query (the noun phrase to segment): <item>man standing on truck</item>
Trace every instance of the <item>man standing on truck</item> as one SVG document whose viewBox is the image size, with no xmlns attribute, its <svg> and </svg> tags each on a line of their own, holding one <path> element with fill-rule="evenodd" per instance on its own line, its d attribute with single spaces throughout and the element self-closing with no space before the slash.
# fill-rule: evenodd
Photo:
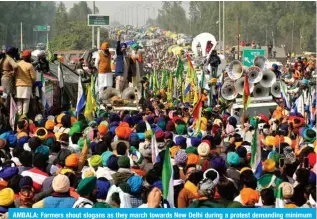
<svg viewBox="0 0 317 219">
<path fill-rule="evenodd" d="M 121 33 L 122 32 L 120 32 L 117 37 L 117 42 L 116 55 L 117 53 L 116 62 L 116 66 L 115 70 L 116 78 L 116 89 L 122 93 L 127 83 L 127 79 L 129 66 L 129 63 L 126 51 L 127 47 L 127 44 L 125 43 L 120 43 Z"/>
<path fill-rule="evenodd" d="M 112 87 L 113 85 L 113 77 L 111 67 L 111 54 L 109 50 L 109 44 L 108 42 L 104 42 L 101 46 L 101 50 L 97 56 L 95 62 L 95 66 L 98 70 L 98 80 L 99 96 L 101 96 L 101 94 L 103 91 L 105 87 Z"/>
<path fill-rule="evenodd" d="M 6 53 L 4 56 L 0 61 L 0 68 L 1 82 L 1 86 L 5 88 L 7 95 L 8 93 L 8 97 L 5 104 L 7 108 L 9 108 L 10 100 L 10 94 L 14 95 L 14 80 L 15 74 L 17 70 L 18 66 L 14 59 L 14 49 L 13 47 L 9 47 L 6 49 Z"/>
<path fill-rule="evenodd" d="M 209 63 L 207 64 L 211 66 L 211 68 L 212 78 L 216 78 L 217 76 L 218 67 L 221 63 L 220 57 L 217 55 L 217 51 L 215 50 L 213 50 L 209 58 L 207 63 Z"/>
</svg>

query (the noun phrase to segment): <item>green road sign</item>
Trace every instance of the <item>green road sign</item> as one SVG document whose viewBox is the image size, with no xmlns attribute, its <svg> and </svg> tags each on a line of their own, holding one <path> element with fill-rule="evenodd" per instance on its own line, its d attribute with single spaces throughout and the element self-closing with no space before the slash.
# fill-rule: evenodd
<svg viewBox="0 0 317 219">
<path fill-rule="evenodd" d="M 50 26 L 44 25 L 38 25 L 33 27 L 33 31 L 50 31 Z"/>
<path fill-rule="evenodd" d="M 243 65 L 249 67 L 253 66 L 254 64 L 254 60 L 256 56 L 261 56 L 259 55 L 264 56 L 265 54 L 265 50 L 263 49 L 247 49 L 243 50 Z"/>
<path fill-rule="evenodd" d="M 93 14 L 89 15 L 88 16 L 88 26 L 100 26 L 109 25 L 109 16 L 102 15 L 98 15 Z"/>
</svg>

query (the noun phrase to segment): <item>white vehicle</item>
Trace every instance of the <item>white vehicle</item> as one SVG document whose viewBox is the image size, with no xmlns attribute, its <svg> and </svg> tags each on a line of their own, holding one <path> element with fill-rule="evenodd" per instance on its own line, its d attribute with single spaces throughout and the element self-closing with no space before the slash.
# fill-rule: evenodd
<svg viewBox="0 0 317 219">
<path fill-rule="evenodd" d="M 251 102 L 248 106 L 246 113 L 246 115 L 252 116 L 252 117 L 257 115 L 260 114 L 269 115 L 269 110 L 272 108 L 276 108 L 277 104 L 278 103 L 274 102 L 272 96 L 268 96 L 270 97 L 256 98 L 251 97 Z M 244 106 L 243 107 L 242 98 L 240 100 L 239 97 L 233 105 L 232 105 L 230 114 L 233 115 L 235 111 L 239 110 L 239 114 L 242 115 Z"/>
</svg>

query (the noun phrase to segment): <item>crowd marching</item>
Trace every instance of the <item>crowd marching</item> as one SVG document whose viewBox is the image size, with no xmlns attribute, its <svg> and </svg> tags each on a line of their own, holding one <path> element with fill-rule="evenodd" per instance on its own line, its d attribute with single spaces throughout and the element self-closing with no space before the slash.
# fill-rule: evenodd
<svg viewBox="0 0 317 219">
<path fill-rule="evenodd" d="M 36 67 L 49 69 L 46 61 L 42 57 L 34 64 L 31 59 L 31 51 L 25 50 L 20 54 L 12 47 L 1 53 L 0 144 L 0 213 L 5 219 L 9 208 L 155 208 L 164 207 L 189 208 L 316 208 L 316 154 L 317 150 L 315 122 L 316 98 L 312 73 L 315 68 L 315 60 L 306 58 L 297 60 L 294 66 L 285 64 L 281 73 L 276 66 L 272 66 L 272 70 L 280 80 L 284 81 L 289 90 L 279 99 L 275 98 L 278 105 L 266 115 L 261 114 L 254 116 L 230 114 L 227 102 L 219 95 L 221 84 L 217 78 L 218 67 L 222 61 L 214 49 L 209 57 L 201 66 L 211 65 L 211 71 L 204 69 L 200 81 L 192 62 L 192 57 L 184 52 L 176 56 L 167 52 L 170 42 L 166 40 L 157 45 L 140 50 L 140 45 L 134 43 L 131 47 L 132 53 L 128 52 L 129 46 L 119 40 L 123 37 L 119 33 L 117 37 L 115 83 L 111 71 L 111 55 L 107 41 L 101 45 L 101 50 L 93 62 L 98 88 L 88 82 L 87 94 L 81 103 L 80 95 L 76 109 L 62 106 L 49 113 L 38 114 L 34 117 L 28 115 L 30 99 L 36 87 Z M 139 89 L 139 80 L 144 80 L 142 110 L 124 110 L 117 112 L 99 107 L 101 103 L 92 92 L 101 94 L 105 89 L 113 86 L 121 93 L 128 85 Z M 17 112 L 12 111 L 13 96 L 17 104 Z M 87 107 L 93 105 L 94 109 L 87 112 Z M 150 74 L 144 69 L 150 64 Z M 211 89 L 204 87 L 206 83 L 210 85 Z M 303 110 L 298 102 L 302 100 Z M 185 61 L 189 67 L 184 67 Z M 308 90 L 314 94 L 309 95 Z"/>
</svg>

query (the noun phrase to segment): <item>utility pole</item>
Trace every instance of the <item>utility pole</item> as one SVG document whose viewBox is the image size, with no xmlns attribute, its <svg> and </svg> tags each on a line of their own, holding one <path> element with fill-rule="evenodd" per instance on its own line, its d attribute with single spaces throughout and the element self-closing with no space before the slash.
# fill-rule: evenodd
<svg viewBox="0 0 317 219">
<path fill-rule="evenodd" d="M 223 11 L 222 15 L 223 17 L 222 22 L 223 26 L 223 30 L 222 33 L 223 31 L 222 35 L 223 47 L 223 55 L 225 55 L 225 1 L 223 1 Z"/>
<path fill-rule="evenodd" d="M 218 21 L 219 31 L 219 35 L 218 39 L 219 43 L 219 52 L 221 52 L 221 1 L 219 1 L 219 16 Z"/>
<path fill-rule="evenodd" d="M 131 9 L 131 14 L 132 24 L 133 27 L 134 23 L 133 20 L 134 22 L 133 16 L 133 12 L 134 6 L 132 4 Z"/>
<path fill-rule="evenodd" d="M 20 29 L 21 33 L 20 31 L 21 43 L 21 51 L 23 51 L 23 26 L 22 21 L 20 25 L 21 27 L 20 26 L 21 30 Z"/>
<path fill-rule="evenodd" d="M 265 42 L 266 46 L 268 45 L 267 40 L 267 24 L 266 26 L 266 33 L 265 31 L 266 35 L 266 44 Z"/>
<path fill-rule="evenodd" d="M 147 7 L 143 6 L 144 12 L 144 27 L 146 24 L 146 8 Z"/>
<path fill-rule="evenodd" d="M 238 19 L 238 38 L 237 36 L 238 42 L 238 61 L 240 58 L 240 16 Z"/>
<path fill-rule="evenodd" d="M 301 44 L 302 37 L 301 28 L 300 31 L 300 52 L 302 52 L 302 42 Z"/>
<path fill-rule="evenodd" d="M 95 35 L 94 26 L 92 26 L 92 50 L 95 46 Z M 95 1 L 93 1 L 93 14 L 95 14 Z"/>
<path fill-rule="evenodd" d="M 137 3 L 136 8 L 136 27 L 138 27 L 138 9 L 139 5 Z"/>
<path fill-rule="evenodd" d="M 295 44 L 293 43 L 294 41 L 294 26 L 295 24 L 293 19 L 292 35 L 292 39 L 291 52 L 291 53 L 295 52 L 293 51 L 294 47 L 293 45 Z"/>
</svg>

